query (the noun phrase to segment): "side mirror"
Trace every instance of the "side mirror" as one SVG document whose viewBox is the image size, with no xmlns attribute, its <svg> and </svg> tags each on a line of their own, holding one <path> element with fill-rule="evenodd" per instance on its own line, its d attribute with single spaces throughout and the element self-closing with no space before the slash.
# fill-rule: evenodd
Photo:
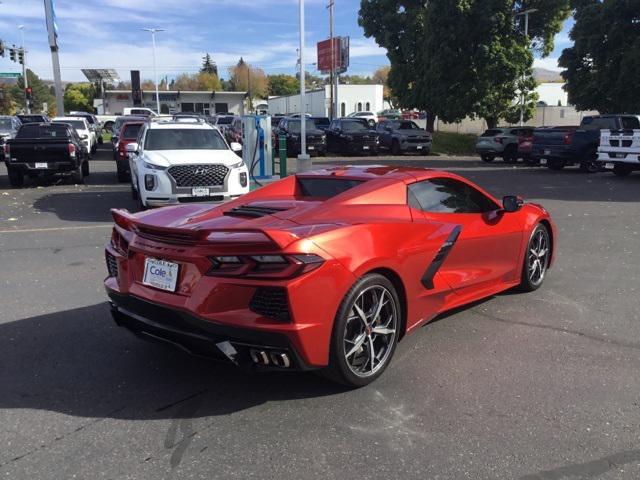
<svg viewBox="0 0 640 480">
<path fill-rule="evenodd" d="M 126 152 L 130 154 L 133 153 L 137 153 L 139 147 L 137 143 L 133 142 L 128 144 L 127 144 L 125 148 Z"/>
<path fill-rule="evenodd" d="M 516 212 L 520 210 L 524 204 L 524 200 L 519 196 L 515 196 L 512 195 L 508 196 L 503 196 L 503 210 L 506 212 Z"/>
<path fill-rule="evenodd" d="M 238 152 L 242 151 L 242 147 L 243 148 L 241 144 L 236 142 L 231 142 L 230 145 L 231 150 L 234 152 Z"/>
</svg>

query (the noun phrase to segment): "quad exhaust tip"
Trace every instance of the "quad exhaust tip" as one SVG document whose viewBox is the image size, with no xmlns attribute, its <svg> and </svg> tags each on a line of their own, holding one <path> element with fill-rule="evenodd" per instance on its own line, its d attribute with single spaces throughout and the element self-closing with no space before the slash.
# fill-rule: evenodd
<svg viewBox="0 0 640 480">
<path fill-rule="evenodd" d="M 284 352 L 274 351 L 269 351 L 254 349 L 250 349 L 250 355 L 252 362 L 259 365 L 268 366 L 270 365 L 282 368 L 288 368 L 292 365 L 288 354 Z"/>
</svg>

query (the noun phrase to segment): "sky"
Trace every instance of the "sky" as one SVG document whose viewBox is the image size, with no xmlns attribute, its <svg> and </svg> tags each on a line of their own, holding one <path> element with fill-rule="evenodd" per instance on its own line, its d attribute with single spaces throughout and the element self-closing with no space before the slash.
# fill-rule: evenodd
<svg viewBox="0 0 640 480">
<path fill-rule="evenodd" d="M 299 41 L 298 0 L 55 0 L 58 21 L 61 74 L 63 81 L 85 81 L 81 68 L 115 68 L 123 80 L 129 80 L 129 70 L 140 69 L 142 79 L 153 79 L 151 35 L 140 29 L 154 27 L 166 30 L 157 34 L 157 65 L 159 78 L 198 71 L 204 54 L 208 52 L 218 65 L 221 78 L 228 77 L 227 69 L 242 57 L 253 66 L 262 68 L 266 73 L 295 73 Z M 8 45 L 22 43 L 18 26 L 24 25 L 24 40 L 27 50 L 27 66 L 44 79 L 53 79 L 42 0 L 0 0 L 0 38 Z M 350 36 L 351 56 L 349 74 L 370 74 L 379 67 L 388 64 L 385 51 L 372 40 L 365 37 L 356 19 L 360 0 L 335 0 L 334 35 Z M 315 74 L 316 42 L 328 38 L 329 18 L 325 0 L 305 0 L 306 30 L 305 62 L 308 71 Z M 570 20 L 556 39 L 556 50 L 546 59 L 536 59 L 535 66 L 557 70 L 557 57 L 569 44 L 568 31 L 572 25 Z M 10 61 L 7 54 L 0 60 L 0 72 L 17 72 L 21 66 Z"/>
</svg>

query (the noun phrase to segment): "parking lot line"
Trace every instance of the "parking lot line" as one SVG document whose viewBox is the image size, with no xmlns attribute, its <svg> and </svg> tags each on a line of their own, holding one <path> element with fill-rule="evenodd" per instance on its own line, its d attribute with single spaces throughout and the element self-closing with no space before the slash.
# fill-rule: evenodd
<svg viewBox="0 0 640 480">
<path fill-rule="evenodd" d="M 80 230 L 100 228 L 110 228 L 114 225 L 110 224 L 99 224 L 101 225 L 83 226 L 57 227 L 45 228 L 20 229 L 16 229 L 0 230 L 0 234 L 11 233 L 27 233 L 57 231 L 76 230 Z"/>
</svg>

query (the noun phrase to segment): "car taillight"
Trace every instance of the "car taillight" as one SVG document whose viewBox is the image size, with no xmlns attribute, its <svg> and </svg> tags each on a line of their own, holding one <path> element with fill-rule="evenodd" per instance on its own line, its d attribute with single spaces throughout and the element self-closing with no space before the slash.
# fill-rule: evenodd
<svg viewBox="0 0 640 480">
<path fill-rule="evenodd" d="M 573 132 L 571 132 L 564 135 L 563 140 L 565 145 L 570 145 L 572 141 Z"/>
<path fill-rule="evenodd" d="M 112 231 L 111 242 L 112 247 L 119 253 L 124 256 L 128 256 L 129 243 L 125 237 L 114 227 Z"/>
<path fill-rule="evenodd" d="M 5 143 L 3 148 L 4 150 L 4 155 L 6 160 L 9 161 L 10 161 L 10 145 Z"/>
<path fill-rule="evenodd" d="M 266 254 L 264 255 L 228 255 L 209 257 L 213 265 L 205 275 L 212 276 L 248 277 L 259 278 L 292 278 L 319 268 L 324 262 L 323 258 L 314 254 Z"/>
<path fill-rule="evenodd" d="M 495 138 L 494 136 L 494 141 L 501 144 L 503 143 L 503 138 L 498 136 L 496 136 Z"/>
<path fill-rule="evenodd" d="M 68 143 L 68 149 L 69 155 L 73 158 L 75 158 L 76 154 L 76 149 L 75 145 L 70 143 L 69 145 Z"/>
</svg>

